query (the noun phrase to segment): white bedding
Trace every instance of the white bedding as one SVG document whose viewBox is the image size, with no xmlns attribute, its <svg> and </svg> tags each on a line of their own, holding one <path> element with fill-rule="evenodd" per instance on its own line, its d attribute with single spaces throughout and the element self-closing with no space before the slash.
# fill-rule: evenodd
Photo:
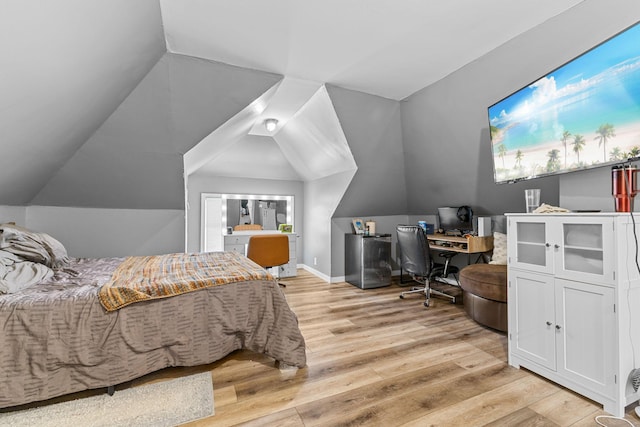
<svg viewBox="0 0 640 427">
<path fill-rule="evenodd" d="M 52 269 L 42 264 L 37 263 L 25 260 L 18 256 L 4 250 L 0 250 L 0 294 L 9 293 L 15 293 L 20 291 L 39 282 L 46 280 L 52 277 L 54 273 Z"/>
</svg>

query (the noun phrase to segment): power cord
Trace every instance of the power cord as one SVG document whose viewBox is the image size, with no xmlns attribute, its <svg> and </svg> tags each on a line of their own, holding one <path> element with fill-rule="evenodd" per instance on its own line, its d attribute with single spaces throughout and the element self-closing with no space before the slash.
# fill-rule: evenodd
<svg viewBox="0 0 640 427">
<path fill-rule="evenodd" d="M 595 420 L 597 424 L 604 427 L 608 427 L 608 426 L 600 421 L 600 419 L 611 419 L 620 420 L 625 422 L 629 425 L 633 427 L 635 427 L 633 423 L 626 419 L 617 417 L 604 415 L 600 415 L 595 417 Z"/>
<path fill-rule="evenodd" d="M 640 265 L 638 259 L 639 250 L 638 239 L 635 220 L 633 213 L 633 199 L 634 195 L 631 194 L 632 189 L 629 180 L 629 176 L 626 171 L 626 168 L 623 164 L 623 171 L 626 195 L 627 195 L 629 208 L 629 215 L 632 222 L 632 227 L 634 239 L 635 254 L 634 259 L 637 271 L 640 275 Z M 634 368 L 629 374 L 634 392 L 637 392 L 640 385 L 640 370 L 636 366 L 635 347 L 633 341 L 633 335 L 631 329 L 631 322 L 629 322 L 629 337 L 632 351 L 633 363 Z M 630 295 L 631 290 L 627 289 L 627 301 L 629 313 L 632 313 Z M 639 407 L 635 407 L 635 411 L 638 416 L 640 415 Z M 627 419 L 622 419 L 626 422 L 632 425 Z M 627 167 L 631 168 L 631 162 L 629 162 Z M 600 424 L 597 417 L 596 416 L 596 421 Z"/>
<path fill-rule="evenodd" d="M 627 170 L 625 165 L 623 165 L 623 171 L 625 190 L 630 210 L 629 214 L 632 222 L 632 227 L 634 239 L 635 252 L 635 256 L 634 258 L 637 271 L 640 275 L 640 265 L 638 259 L 639 248 L 635 219 L 633 213 L 633 196 L 631 193 L 632 189 L 629 181 L 629 177 L 626 171 Z M 634 368 L 630 373 L 631 382 L 635 392 L 637 392 L 640 385 L 640 369 L 636 368 L 635 347 L 633 344 L 633 338 L 631 330 L 631 322 L 629 322 L 629 334 L 632 350 Z M 627 292 L 627 301 L 629 313 L 632 313 L 629 295 L 630 289 Z M 629 162 L 628 167 L 631 168 L 631 163 Z"/>
</svg>

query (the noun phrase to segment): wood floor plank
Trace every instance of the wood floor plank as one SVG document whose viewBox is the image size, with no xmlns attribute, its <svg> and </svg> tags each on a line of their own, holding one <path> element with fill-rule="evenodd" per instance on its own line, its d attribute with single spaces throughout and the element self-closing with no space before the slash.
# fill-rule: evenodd
<svg viewBox="0 0 640 427">
<path fill-rule="evenodd" d="M 243 422 L 247 422 L 254 418 L 262 417 L 275 412 L 295 407 L 317 399 L 322 399 L 329 396 L 342 393 L 375 383 L 381 379 L 371 369 L 365 368 L 356 371 L 352 371 L 340 376 L 335 376 L 310 382 L 298 381 L 290 381 L 291 386 L 275 390 L 271 388 L 257 387 L 245 392 L 239 399 L 237 404 L 223 407 L 219 412 L 216 407 L 215 426 L 231 426 Z M 265 399 L 266 394 L 269 398 Z"/>
<path fill-rule="evenodd" d="M 512 380 L 518 376 L 516 371 L 511 370 L 512 377 L 500 375 L 504 367 L 496 366 L 475 372 L 469 373 L 451 363 L 445 363 L 391 378 L 372 384 L 366 389 L 356 389 L 347 394 L 335 396 L 320 402 L 315 401 L 308 405 L 302 405 L 298 409 L 306 425 L 320 426 L 359 425 L 364 420 L 373 425 L 401 425 L 414 419 L 418 414 L 430 412 L 440 407 L 460 402 L 482 391 L 475 386 L 487 379 L 493 379 L 497 385 Z M 321 408 L 326 407 L 340 407 L 339 401 L 348 399 L 356 400 L 358 404 L 342 408 L 345 410 L 328 413 Z"/>
<path fill-rule="evenodd" d="M 600 406 L 590 401 L 586 400 L 580 396 L 568 390 L 562 389 L 553 395 L 539 401 L 529 406 L 532 410 L 542 415 L 547 419 L 552 421 L 561 426 L 569 426 L 579 421 L 583 418 L 580 414 L 594 412 L 600 408 Z"/>
<path fill-rule="evenodd" d="M 417 419 L 405 425 L 410 426 L 439 425 L 446 426 L 483 426 L 491 423 L 535 402 L 556 392 L 557 388 L 545 381 L 530 375 L 523 374 L 522 378 L 481 394 L 472 397 Z"/>
<path fill-rule="evenodd" d="M 486 424 L 485 427 L 502 427 L 507 426 L 530 427 L 561 427 L 552 421 L 547 419 L 543 416 L 527 407 L 525 407 L 513 412 L 512 412 L 493 422 Z"/>
</svg>

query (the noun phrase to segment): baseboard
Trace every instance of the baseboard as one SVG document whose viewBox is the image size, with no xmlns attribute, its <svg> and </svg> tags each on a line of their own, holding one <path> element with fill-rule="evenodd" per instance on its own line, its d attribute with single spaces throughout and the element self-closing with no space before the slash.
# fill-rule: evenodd
<svg viewBox="0 0 640 427">
<path fill-rule="evenodd" d="M 300 267 L 326 282 L 331 283 L 332 283 L 331 277 L 328 276 L 323 273 L 304 264 L 298 264 L 298 267 Z"/>
<path fill-rule="evenodd" d="M 322 273 L 315 269 L 304 264 L 298 264 L 298 268 L 301 268 L 311 273 L 317 277 L 329 283 L 345 282 L 347 277 L 343 276 L 331 277 L 323 273 Z M 400 270 L 392 270 L 392 276 L 400 276 Z"/>
</svg>

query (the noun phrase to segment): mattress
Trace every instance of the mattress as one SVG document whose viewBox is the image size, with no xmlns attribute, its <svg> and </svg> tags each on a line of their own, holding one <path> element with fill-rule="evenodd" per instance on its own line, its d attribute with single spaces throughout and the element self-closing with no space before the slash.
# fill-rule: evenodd
<svg viewBox="0 0 640 427">
<path fill-rule="evenodd" d="M 172 297 L 135 303 L 108 313 L 99 302 L 98 291 L 125 258 L 102 258 L 98 259 L 73 259 L 66 268 L 57 270 L 50 279 L 16 293 L 0 296 L 0 408 L 46 399 L 86 389 L 100 388 L 125 382 L 163 368 L 173 366 L 192 366 L 214 362 L 239 349 L 245 349 L 265 354 L 286 365 L 302 367 L 306 364 L 305 343 L 294 312 L 290 308 L 280 287 L 272 279 L 240 281 L 195 291 Z"/>
</svg>

